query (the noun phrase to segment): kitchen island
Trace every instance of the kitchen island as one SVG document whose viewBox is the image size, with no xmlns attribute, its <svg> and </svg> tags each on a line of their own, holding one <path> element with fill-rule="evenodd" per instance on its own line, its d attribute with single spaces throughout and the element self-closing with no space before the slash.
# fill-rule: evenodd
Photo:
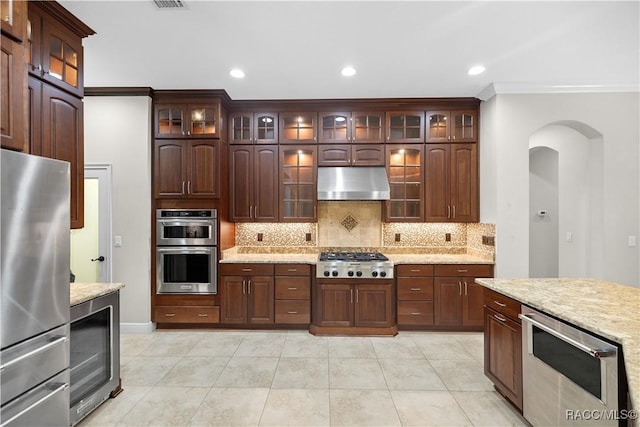
<svg viewBox="0 0 640 427">
<path fill-rule="evenodd" d="M 124 283 L 89 283 L 75 282 L 70 284 L 70 305 L 72 306 L 77 305 L 95 298 L 115 292 L 125 287 Z"/>
<path fill-rule="evenodd" d="M 632 409 L 640 409 L 640 315 L 638 309 L 640 305 L 640 289 L 605 281 L 589 279 L 476 279 L 476 283 L 531 307 L 606 338 L 622 345 L 627 379 Z"/>
</svg>

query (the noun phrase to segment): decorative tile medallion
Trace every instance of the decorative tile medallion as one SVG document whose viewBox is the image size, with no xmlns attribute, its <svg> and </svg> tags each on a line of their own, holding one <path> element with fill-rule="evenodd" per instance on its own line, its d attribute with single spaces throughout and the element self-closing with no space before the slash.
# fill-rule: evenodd
<svg viewBox="0 0 640 427">
<path fill-rule="evenodd" d="M 351 232 L 358 224 L 359 223 L 357 219 L 353 217 L 354 216 L 350 213 L 346 213 L 348 214 L 342 219 L 340 223 L 347 231 Z"/>
</svg>

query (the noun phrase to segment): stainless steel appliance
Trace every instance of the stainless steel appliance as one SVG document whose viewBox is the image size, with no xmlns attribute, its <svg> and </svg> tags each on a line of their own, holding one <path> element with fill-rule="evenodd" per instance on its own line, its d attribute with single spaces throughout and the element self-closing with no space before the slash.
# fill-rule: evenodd
<svg viewBox="0 0 640 427">
<path fill-rule="evenodd" d="M 161 294 L 217 294 L 217 211 L 213 209 L 158 209 L 157 214 L 156 283 L 156 293 Z"/>
<path fill-rule="evenodd" d="M 317 196 L 318 200 L 390 200 L 390 186 L 385 167 L 381 167 L 318 167 L 318 173 Z"/>
<path fill-rule="evenodd" d="M 523 322 L 523 416 L 535 426 L 570 425 L 616 426 L 623 421 L 617 419 L 625 405 L 618 400 L 626 393 L 620 393 L 618 347 L 559 320 L 553 318 L 523 305 L 520 316 Z"/>
<path fill-rule="evenodd" d="M 338 278 L 389 279 L 393 278 L 394 265 L 387 257 L 378 252 L 321 252 L 316 268 L 316 278 Z"/>
<path fill-rule="evenodd" d="M 1 165 L 0 321 L 0 381 L 1 391 L 0 426 L 69 426 L 69 303 L 70 251 L 69 206 L 70 171 L 69 163 L 10 151 L 2 149 L 0 153 Z"/>
<path fill-rule="evenodd" d="M 70 371 L 71 386 L 70 391 L 70 415 L 71 425 L 75 425 L 109 397 L 115 397 L 121 390 L 120 386 L 119 315 L 119 292 L 114 292 L 71 307 L 71 348 Z"/>
</svg>

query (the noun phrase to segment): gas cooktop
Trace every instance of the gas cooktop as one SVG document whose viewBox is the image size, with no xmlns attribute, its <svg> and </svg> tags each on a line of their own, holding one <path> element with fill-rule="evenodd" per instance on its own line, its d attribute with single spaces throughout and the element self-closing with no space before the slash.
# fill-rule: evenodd
<svg viewBox="0 0 640 427">
<path fill-rule="evenodd" d="M 388 261 L 388 258 L 382 254 L 378 252 L 321 252 L 320 256 L 319 261 L 340 261 L 355 262 L 378 261 Z"/>
<path fill-rule="evenodd" d="M 316 270 L 316 278 L 335 278 L 374 279 L 393 278 L 393 263 L 389 261 L 387 257 L 378 252 L 321 252 Z"/>
</svg>

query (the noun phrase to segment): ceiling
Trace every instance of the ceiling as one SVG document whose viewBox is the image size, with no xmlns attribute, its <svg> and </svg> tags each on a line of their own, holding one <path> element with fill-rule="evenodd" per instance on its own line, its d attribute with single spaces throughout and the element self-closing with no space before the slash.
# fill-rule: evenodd
<svg viewBox="0 0 640 427">
<path fill-rule="evenodd" d="M 233 99 L 298 99 L 408 97 L 487 97 L 496 92 L 605 91 L 636 90 L 640 87 L 640 1 L 550 1 L 536 2 L 514 1 L 280 1 L 205 1 L 183 0 L 183 9 L 158 9 L 152 1 L 73 1 L 61 0 L 61 4 L 98 33 L 85 40 L 85 86 L 147 86 L 157 89 L 225 89 Z M 466 71 L 475 64 L 483 64 L 487 70 L 481 75 L 469 76 Z M 355 77 L 343 77 L 339 72 L 347 64 L 358 69 Z M 228 74 L 235 67 L 243 69 L 247 77 L 237 80 Z"/>
</svg>

